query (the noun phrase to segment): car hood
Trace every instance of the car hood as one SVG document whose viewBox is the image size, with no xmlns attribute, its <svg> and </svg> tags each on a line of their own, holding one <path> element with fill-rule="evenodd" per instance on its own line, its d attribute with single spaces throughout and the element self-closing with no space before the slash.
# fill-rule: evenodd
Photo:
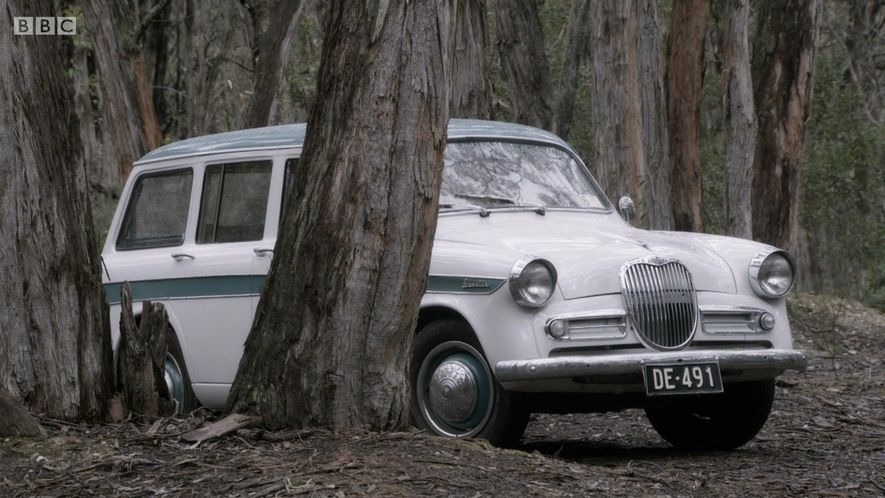
<svg viewBox="0 0 885 498">
<path fill-rule="evenodd" d="M 529 211 L 493 211 L 486 219 L 474 214 L 451 214 L 439 216 L 430 274 L 506 278 L 513 264 L 522 257 L 530 255 L 546 259 L 553 263 L 558 273 L 558 285 L 565 299 L 569 299 L 606 294 L 620 293 L 619 272 L 624 263 L 641 257 L 658 256 L 677 259 L 691 271 L 694 287 L 700 291 L 736 293 L 733 271 L 724 259 L 692 234 L 642 230 L 629 226 L 615 214 L 548 210 L 545 216 Z"/>
</svg>

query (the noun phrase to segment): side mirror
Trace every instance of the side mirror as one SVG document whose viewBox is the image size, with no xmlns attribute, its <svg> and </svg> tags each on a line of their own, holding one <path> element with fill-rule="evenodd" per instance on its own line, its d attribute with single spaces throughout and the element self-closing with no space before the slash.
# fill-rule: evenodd
<svg viewBox="0 0 885 498">
<path fill-rule="evenodd" d="M 630 196 L 626 195 L 620 198 L 618 202 L 618 210 L 621 216 L 630 224 L 632 218 L 635 214 L 635 206 L 634 202 Z"/>
</svg>

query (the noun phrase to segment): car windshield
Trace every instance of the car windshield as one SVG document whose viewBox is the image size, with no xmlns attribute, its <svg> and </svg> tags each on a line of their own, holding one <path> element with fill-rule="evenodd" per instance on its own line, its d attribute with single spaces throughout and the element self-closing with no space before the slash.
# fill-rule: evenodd
<svg viewBox="0 0 885 498">
<path fill-rule="evenodd" d="M 440 205 L 442 209 L 481 208 L 491 209 L 518 206 L 565 208 L 605 208 L 606 204 L 584 167 L 571 155 L 562 149 L 552 146 L 496 141 L 477 141 L 473 142 L 452 142 L 448 144 L 445 153 Z"/>
</svg>

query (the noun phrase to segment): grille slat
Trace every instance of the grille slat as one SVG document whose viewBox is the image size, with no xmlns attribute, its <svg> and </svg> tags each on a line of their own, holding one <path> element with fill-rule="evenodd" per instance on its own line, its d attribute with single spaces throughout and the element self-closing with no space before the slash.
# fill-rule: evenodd
<svg viewBox="0 0 885 498">
<path fill-rule="evenodd" d="M 652 260 L 640 260 L 626 265 L 621 272 L 621 288 L 629 318 L 637 332 L 647 344 L 660 349 L 674 349 L 686 346 L 693 335 L 697 317 L 696 297 L 690 274 L 685 266 L 674 260 L 655 258 Z"/>
</svg>

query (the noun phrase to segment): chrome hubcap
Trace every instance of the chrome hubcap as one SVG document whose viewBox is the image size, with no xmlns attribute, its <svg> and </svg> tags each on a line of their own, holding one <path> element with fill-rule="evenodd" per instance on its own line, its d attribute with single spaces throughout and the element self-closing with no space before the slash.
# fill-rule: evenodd
<svg viewBox="0 0 885 498">
<path fill-rule="evenodd" d="M 485 426 L 492 412 L 494 395 L 494 382 L 488 365 L 481 353 L 468 344 L 458 341 L 448 341 L 433 348 L 422 361 L 417 379 L 416 392 L 422 417 L 437 435 L 455 437 L 470 437 L 480 433 Z"/>
<path fill-rule="evenodd" d="M 439 364 L 430 379 L 429 392 L 429 401 L 432 409 L 447 423 L 461 423 L 467 420 L 472 414 L 477 403 L 477 381 L 469 366 L 458 359 L 448 359 Z"/>
<path fill-rule="evenodd" d="M 183 404 L 183 378 L 177 362 L 171 355 L 167 355 L 164 364 L 164 377 L 167 389 L 174 406 L 174 414 L 180 414 Z"/>
</svg>

